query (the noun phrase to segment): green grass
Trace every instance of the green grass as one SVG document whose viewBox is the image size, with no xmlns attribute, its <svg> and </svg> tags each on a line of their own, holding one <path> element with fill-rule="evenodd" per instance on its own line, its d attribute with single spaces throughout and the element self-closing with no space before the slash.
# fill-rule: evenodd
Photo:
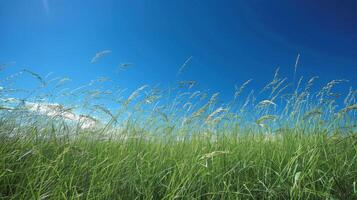
<svg viewBox="0 0 357 200">
<path fill-rule="evenodd" d="M 89 137 L 79 137 L 75 139 L 56 137 L 45 139 L 40 139 L 34 136 L 40 134 L 33 130 L 28 136 L 2 138 L 0 152 L 0 183 L 1 199 L 352 199 L 357 198 L 356 184 L 357 170 L 357 135 L 351 135 L 347 137 L 330 137 L 325 134 L 305 135 L 298 135 L 287 132 L 283 134 L 278 138 L 270 140 L 263 136 L 221 136 L 214 141 L 207 138 L 192 138 L 185 140 L 154 138 L 150 140 L 142 138 L 119 140 L 94 140 Z"/>
<path fill-rule="evenodd" d="M 129 95 L 122 95 L 123 90 L 103 91 L 92 87 L 98 82 L 103 83 L 103 78 L 73 90 L 60 88 L 66 79 L 61 79 L 52 86 L 46 79 L 28 70 L 0 81 L 0 199 L 221 199 L 357 199 L 357 117 L 356 91 L 351 88 L 343 100 L 334 90 L 335 85 L 345 82 L 345 80 L 333 80 L 314 93 L 311 89 L 316 78 L 312 78 L 305 83 L 300 79 L 294 88 L 275 73 L 273 81 L 269 83 L 258 93 L 250 92 L 244 99 L 240 96 L 250 80 L 236 88 L 233 99 L 227 103 L 218 102 L 219 93 L 209 94 L 193 90 L 191 84 L 186 88 L 163 90 L 155 87 L 141 86 Z M 16 90 L 11 83 L 12 79 L 23 74 L 29 74 L 39 80 L 40 86 L 32 90 Z"/>
</svg>

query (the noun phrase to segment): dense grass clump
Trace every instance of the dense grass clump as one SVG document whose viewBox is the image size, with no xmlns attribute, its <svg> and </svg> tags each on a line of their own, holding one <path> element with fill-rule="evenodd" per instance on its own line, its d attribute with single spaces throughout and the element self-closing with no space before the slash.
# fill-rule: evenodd
<svg viewBox="0 0 357 200">
<path fill-rule="evenodd" d="M 235 88 L 234 97 L 226 103 L 219 101 L 219 93 L 212 94 L 194 89 L 195 81 L 179 81 L 179 87 L 165 90 L 145 85 L 126 95 L 122 88 L 95 87 L 107 81 L 103 77 L 76 89 L 63 88 L 67 79 L 54 78 L 49 80 L 27 69 L 0 81 L 0 199 L 342 199 L 357 199 L 357 171 L 356 90 L 350 89 L 344 98 L 333 89 L 346 80 L 334 80 L 317 89 L 313 90 L 314 76 L 305 83 L 302 78 L 293 87 L 276 72 L 272 81 L 259 92 L 243 93 L 250 80 Z M 23 90 L 14 88 L 13 79 L 26 74 L 34 77 L 41 83 L 37 88 Z"/>
<path fill-rule="evenodd" d="M 357 198 L 356 184 L 357 170 L 357 135 L 351 135 L 347 137 L 335 136 L 328 136 L 324 133 L 317 133 L 313 135 L 298 135 L 286 132 L 276 137 L 269 138 L 262 136 L 247 135 L 242 137 L 230 135 L 220 136 L 213 141 L 209 138 L 200 137 L 180 140 L 155 138 L 149 140 L 144 138 L 136 138 L 121 140 L 94 140 L 85 136 L 74 139 L 55 137 L 44 139 L 36 137 L 39 133 L 35 130 L 29 130 L 26 136 L 4 137 L 4 129 L 2 135 L 0 153 L 0 183 L 1 199 L 159 199 L 344 199 L 352 199 Z"/>
</svg>

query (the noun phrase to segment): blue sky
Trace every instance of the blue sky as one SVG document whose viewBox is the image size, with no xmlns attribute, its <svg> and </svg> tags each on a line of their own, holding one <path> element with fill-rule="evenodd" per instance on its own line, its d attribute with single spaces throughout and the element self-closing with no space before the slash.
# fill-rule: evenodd
<svg viewBox="0 0 357 200">
<path fill-rule="evenodd" d="M 281 73 L 292 81 L 296 56 L 301 53 L 297 76 L 311 77 L 315 75 L 320 77 L 320 84 L 333 79 L 349 79 L 349 86 L 355 86 L 357 82 L 357 0 L 304 0 L 294 1 L 278 0 L 274 1 L 252 0 L 248 1 L 238 0 L 227 1 L 197 0 L 178 0 L 174 1 L 160 0 L 54 0 L 1 0 L 0 5 L 0 63 L 17 62 L 1 73 L 0 77 L 21 69 L 26 68 L 43 75 L 53 71 L 56 76 L 66 76 L 71 78 L 73 87 L 87 82 L 101 76 L 110 77 L 116 85 L 132 90 L 144 84 L 174 85 L 177 81 L 196 80 L 200 88 L 209 89 L 214 92 L 220 91 L 225 99 L 234 94 L 234 84 L 240 84 L 249 79 L 254 79 L 249 89 L 261 89 L 272 77 L 276 68 L 280 67 Z M 94 64 L 89 63 L 94 55 L 101 50 L 112 50 L 111 54 L 106 55 Z M 176 76 L 178 69 L 192 55 L 192 60 L 180 76 Z M 119 63 L 134 63 L 131 68 L 123 72 L 118 72 Z M 27 79 L 23 79 L 19 84 L 25 87 L 29 84 Z"/>
</svg>

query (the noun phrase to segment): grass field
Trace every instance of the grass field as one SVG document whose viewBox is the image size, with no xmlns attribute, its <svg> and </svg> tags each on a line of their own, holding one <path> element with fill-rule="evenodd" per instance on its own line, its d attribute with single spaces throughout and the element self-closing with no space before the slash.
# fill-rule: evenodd
<svg viewBox="0 0 357 200">
<path fill-rule="evenodd" d="M 357 199 L 357 176 L 356 91 L 352 90 L 341 100 L 334 92 L 334 87 L 344 81 L 334 80 L 314 92 L 312 88 L 315 77 L 305 82 L 300 80 L 293 89 L 276 73 L 272 82 L 268 83 L 262 92 L 242 94 L 250 80 L 235 89 L 233 101 L 226 103 L 218 102 L 218 93 L 210 94 L 192 90 L 192 82 L 181 82 L 181 87 L 174 92 L 161 91 L 157 88 L 142 86 L 126 97 L 118 90 L 110 92 L 91 88 L 93 84 L 73 90 L 62 90 L 63 78 L 52 82 L 32 72 L 23 71 L 22 75 L 29 74 L 41 82 L 39 87 L 26 93 L 26 98 L 8 98 L 19 96 L 11 86 L 12 77 L 1 82 L 0 127 L 0 199 L 342 199 Z M 103 105 L 117 105 L 115 109 L 109 109 Z M 62 104 L 55 102 L 68 102 Z"/>
</svg>

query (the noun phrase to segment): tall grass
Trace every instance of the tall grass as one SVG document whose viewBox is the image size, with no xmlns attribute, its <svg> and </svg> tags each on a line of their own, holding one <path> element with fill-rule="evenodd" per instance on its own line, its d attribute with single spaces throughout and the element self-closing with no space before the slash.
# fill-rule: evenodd
<svg viewBox="0 0 357 200">
<path fill-rule="evenodd" d="M 65 87 L 68 78 L 43 77 L 27 69 L 0 81 L 0 199 L 7 199 L 353 199 L 357 198 L 357 178 L 356 91 L 351 88 L 344 98 L 335 92 L 334 87 L 347 81 L 333 80 L 317 90 L 313 88 L 316 77 L 307 80 L 299 79 L 294 88 L 276 71 L 273 80 L 258 92 L 245 92 L 252 79 L 236 87 L 231 101 L 221 103 L 218 92 L 212 94 L 195 90 L 194 81 L 180 81 L 177 87 L 166 89 L 144 85 L 130 93 L 121 88 L 103 89 L 102 84 L 108 84 L 109 79 L 99 78 L 86 85 L 73 89 Z M 39 86 L 32 90 L 14 89 L 14 80 L 26 75 L 32 76 L 39 81 Z"/>
</svg>

